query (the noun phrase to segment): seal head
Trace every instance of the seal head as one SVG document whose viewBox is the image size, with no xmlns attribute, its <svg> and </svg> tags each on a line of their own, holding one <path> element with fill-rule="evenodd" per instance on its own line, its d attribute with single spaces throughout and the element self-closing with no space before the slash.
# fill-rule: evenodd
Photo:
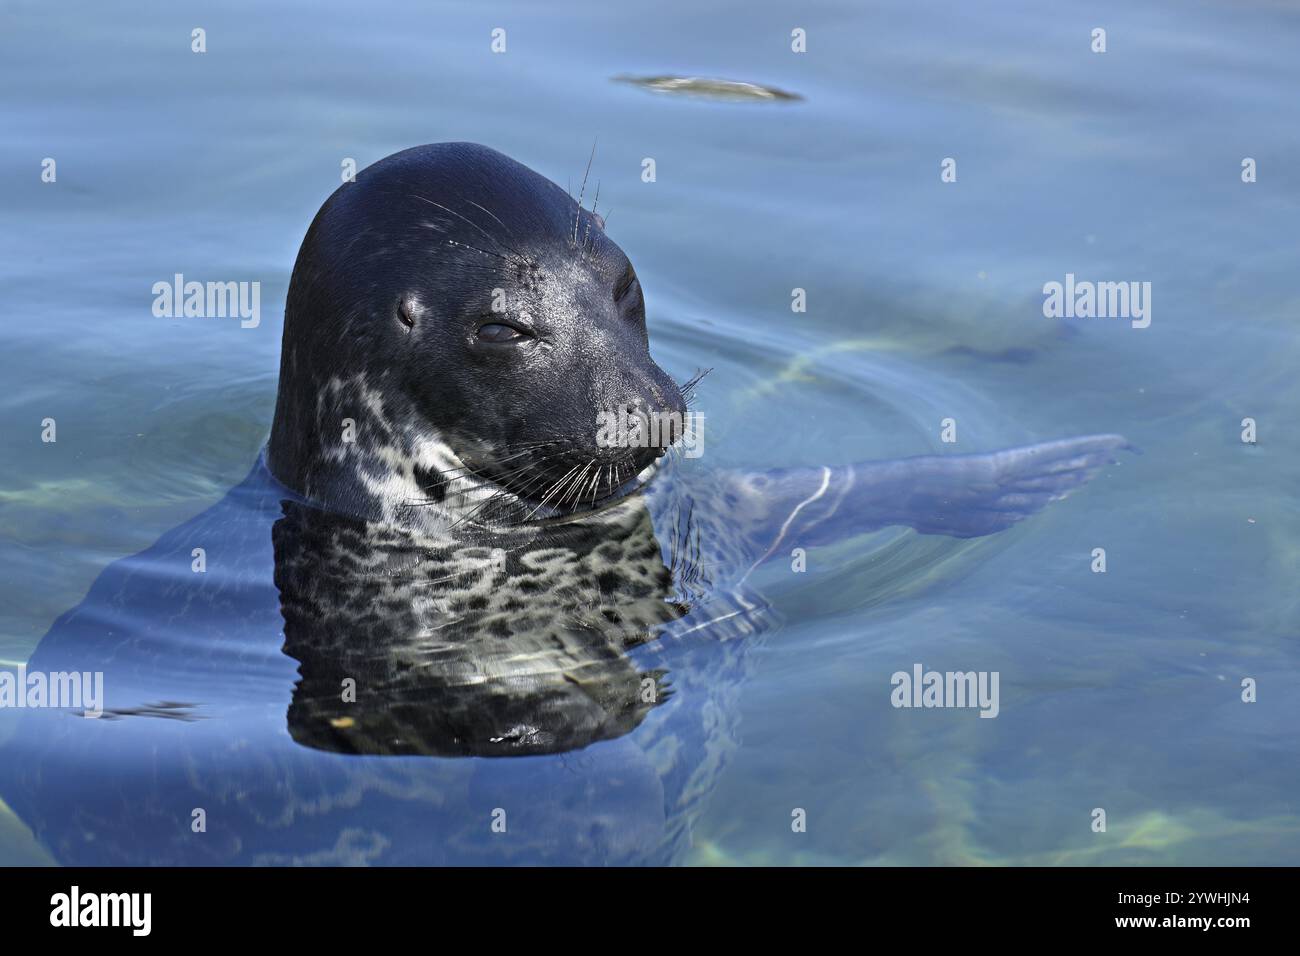
<svg viewBox="0 0 1300 956">
<path fill-rule="evenodd" d="M 476 144 L 450 143 L 409 148 L 374 164 L 334 192 L 312 221 L 294 267 L 286 305 L 280 383 L 267 463 L 278 480 L 313 502 L 357 517 L 399 524 L 427 524 L 430 510 L 510 523 L 583 514 L 627 496 L 678 435 L 671 427 L 652 430 L 644 440 L 612 444 L 600 438 L 601 418 L 626 408 L 634 418 L 680 422 L 686 411 L 682 391 L 650 357 L 641 288 L 627 255 L 604 233 L 603 222 L 552 182 L 500 153 Z"/>
</svg>

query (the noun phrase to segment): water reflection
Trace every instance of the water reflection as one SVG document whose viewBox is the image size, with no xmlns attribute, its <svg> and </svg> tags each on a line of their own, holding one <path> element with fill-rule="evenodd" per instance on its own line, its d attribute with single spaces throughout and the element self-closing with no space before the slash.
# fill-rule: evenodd
<svg viewBox="0 0 1300 956">
<path fill-rule="evenodd" d="M 327 862 L 360 854 L 364 862 L 668 862 L 688 846 L 690 825 L 734 745 L 735 697 L 746 670 L 746 640 L 762 626 L 762 604 L 726 594 L 708 598 L 677 500 L 637 499 L 590 522 L 550 527 L 542 537 L 463 530 L 436 542 L 330 514 L 287 496 L 260 466 L 219 505 L 162 538 L 152 549 L 109 567 L 80 606 L 61 618 L 33 655 L 29 669 L 103 671 L 108 719 L 85 720 L 57 710 L 23 712 L 0 760 L 0 794 L 64 864 Z M 200 540 L 207 548 L 207 571 L 193 574 L 191 551 Z M 489 827 L 498 809 L 510 820 L 507 839 Z M 202 810 L 207 829 L 195 832 L 195 810 Z"/>
<path fill-rule="evenodd" d="M 663 670 L 639 670 L 625 652 L 651 638 L 656 627 L 685 615 L 690 606 L 673 600 L 673 583 L 643 502 L 634 503 L 615 537 L 607 537 L 608 526 L 574 525 L 553 530 L 541 546 L 530 536 L 496 535 L 479 540 L 467 532 L 452 540 L 423 540 L 392 533 L 297 502 L 287 502 L 284 515 L 274 526 L 276 577 L 284 620 L 285 652 L 299 662 L 300 677 L 287 715 L 294 740 L 319 749 L 350 753 L 491 756 L 561 753 L 628 733 L 664 698 Z M 599 557 L 617 550 L 646 556 L 633 577 Z"/>
</svg>

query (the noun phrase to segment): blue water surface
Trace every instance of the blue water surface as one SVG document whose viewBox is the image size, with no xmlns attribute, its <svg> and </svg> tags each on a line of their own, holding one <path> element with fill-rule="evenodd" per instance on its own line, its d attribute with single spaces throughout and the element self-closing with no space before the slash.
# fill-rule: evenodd
<svg viewBox="0 0 1300 956">
<path fill-rule="evenodd" d="M 299 241 L 350 157 L 360 168 L 411 144 L 463 139 L 491 145 L 575 191 L 591 153 L 610 234 L 637 264 L 655 357 L 679 379 L 711 366 L 697 405 L 708 416 L 708 466 L 762 468 L 945 453 L 940 422 L 955 418 L 960 452 L 1117 431 L 1140 447 L 1072 497 L 998 537 L 961 542 L 892 529 L 812 551 L 804 574 L 773 564 L 760 582 L 778 624 L 749 650 L 746 676 L 728 699 L 740 742 L 705 786 L 690 838 L 666 858 L 689 864 L 1293 864 L 1300 860 L 1300 637 L 1299 379 L 1300 11 L 1288 3 L 780 2 L 545 3 L 48 3 L 14 0 L 0 9 L 0 448 L 0 662 L 16 668 L 107 567 L 224 500 L 256 462 L 274 407 L 284 297 Z M 176 629 L 159 652 L 188 691 L 208 686 L 225 719 L 0 720 L 11 778 L 41 781 L 40 814 L 29 792 L 0 804 L 0 863 L 173 860 L 185 839 L 166 800 L 184 786 L 247 812 L 265 843 L 244 848 L 213 819 L 209 858 L 265 863 L 620 862 L 655 841 L 652 768 L 628 755 L 636 734 L 565 755 L 505 760 L 338 755 L 298 744 L 282 725 L 296 673 L 272 632 L 242 633 L 234 616 L 219 623 L 233 644 L 192 654 L 198 633 Z M 1001 713 L 893 708 L 890 675 L 914 666 L 1000 673 Z M 261 282 L 262 321 L 155 318 L 151 286 L 180 273 L 191 279 Z M 1152 323 L 1044 317 L 1043 285 L 1069 275 L 1099 281 L 1150 281 Z M 614 77 L 711 76 L 774 86 L 803 98 L 779 102 L 657 92 Z M 504 792 L 533 795 L 510 853 L 450 822 Z M 276 611 L 268 536 L 242 577 L 239 609 Z M 206 30 L 207 53 L 191 52 L 193 28 Z M 506 29 L 506 53 L 491 52 L 492 29 Z M 807 53 L 791 52 L 793 29 L 807 31 Z M 41 182 L 44 158 L 57 160 L 57 182 Z M 1258 442 L 1241 441 L 1244 418 L 1256 421 Z M 941 181 L 943 159 L 956 159 L 957 181 Z M 794 288 L 806 290 L 807 312 L 791 311 Z"/>
</svg>

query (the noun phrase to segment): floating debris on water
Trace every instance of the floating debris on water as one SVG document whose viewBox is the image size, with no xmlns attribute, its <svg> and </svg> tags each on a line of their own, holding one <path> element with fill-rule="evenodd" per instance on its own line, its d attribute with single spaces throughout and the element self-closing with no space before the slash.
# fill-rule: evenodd
<svg viewBox="0 0 1300 956">
<path fill-rule="evenodd" d="M 665 75 L 661 76 L 639 77 L 621 75 L 612 78 L 616 82 L 628 83 L 658 93 L 678 94 L 732 101 L 798 101 L 804 99 L 801 95 L 759 84 L 715 78 Z"/>
</svg>

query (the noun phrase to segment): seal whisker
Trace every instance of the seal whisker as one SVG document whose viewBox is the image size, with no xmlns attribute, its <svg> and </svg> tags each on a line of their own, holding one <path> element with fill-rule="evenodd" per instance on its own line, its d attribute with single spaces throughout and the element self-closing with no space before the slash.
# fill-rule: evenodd
<svg viewBox="0 0 1300 956">
<path fill-rule="evenodd" d="M 680 392 L 684 399 L 693 394 L 703 378 L 711 372 L 714 368 L 710 367 L 697 372 L 694 376 L 678 386 Z"/>
<path fill-rule="evenodd" d="M 460 490 L 448 487 L 442 500 L 436 499 L 430 495 L 424 499 L 409 502 L 416 505 L 435 505 L 442 504 L 448 496 L 462 500 L 470 494 L 481 489 L 481 485 L 471 485 Z M 481 474 L 468 470 L 461 474 L 455 475 L 444 475 L 445 480 L 440 483 L 445 486 L 449 486 L 474 478 L 482 479 Z M 501 478 L 503 480 L 526 471 L 533 466 L 527 465 L 507 473 Z M 430 489 L 422 486 L 420 490 L 428 493 Z"/>
<path fill-rule="evenodd" d="M 594 247 L 590 239 L 592 222 L 597 220 L 596 212 L 600 191 L 601 182 L 598 180 L 596 192 L 591 211 L 591 218 L 588 223 L 584 236 L 583 249 L 583 257 L 585 262 L 585 256 L 587 252 L 592 251 Z"/>
<path fill-rule="evenodd" d="M 552 485 L 546 493 L 538 502 L 538 507 L 544 506 L 551 497 L 559 492 L 561 488 L 565 486 L 580 466 L 574 465 Z"/>
<path fill-rule="evenodd" d="M 518 497 L 512 493 L 502 489 L 491 494 L 483 501 L 462 515 L 448 527 L 455 528 L 463 524 L 474 520 L 486 511 L 490 514 L 489 508 L 511 499 Z"/>
<path fill-rule="evenodd" d="M 571 176 L 566 179 L 566 194 L 571 204 L 573 200 L 571 190 Z M 577 212 L 572 212 L 575 218 L 574 223 L 574 232 L 576 236 L 577 223 L 576 222 Z"/>
<path fill-rule="evenodd" d="M 585 487 L 586 477 L 595 459 L 591 459 L 582 468 L 577 478 L 563 496 L 557 501 L 557 506 L 563 505 L 565 501 L 571 500 L 575 505 L 583 493 L 583 488 Z"/>
<path fill-rule="evenodd" d="M 477 474 L 469 465 L 458 468 L 452 468 L 444 469 L 439 472 L 439 477 L 443 479 L 454 480 Z M 516 460 L 521 457 L 531 454 L 531 450 L 526 449 L 497 460 L 497 464 L 503 464 L 509 461 Z"/>
<path fill-rule="evenodd" d="M 565 503 L 571 499 L 576 500 L 576 496 L 582 494 L 582 489 L 585 483 L 585 477 L 592 463 L 590 460 L 582 466 L 575 479 L 570 482 L 565 492 L 554 502 L 554 507 L 561 508 L 565 506 Z"/>
<path fill-rule="evenodd" d="M 491 241 L 495 243 L 501 248 L 513 253 L 517 258 L 523 259 L 522 255 L 501 244 L 500 240 L 489 233 L 476 223 L 459 213 L 439 203 L 417 194 L 409 194 L 414 198 L 423 201 L 456 217 L 476 229 Z M 485 250 L 477 250 L 498 257 L 509 261 L 509 258 L 498 253 L 490 253 Z M 475 247 L 464 244 L 471 248 Z"/>
<path fill-rule="evenodd" d="M 577 203 L 578 207 L 578 212 L 575 218 L 573 241 L 573 245 L 577 247 L 577 229 L 578 223 L 582 209 L 582 200 L 585 193 L 585 187 L 593 160 L 597 142 L 593 139 L 593 145 L 587 166 L 583 178 Z"/>
<path fill-rule="evenodd" d="M 430 257 L 429 261 L 440 265 L 477 273 L 485 278 L 496 279 L 501 276 L 501 268 L 497 266 L 472 262 L 465 259 L 443 259 L 435 257 Z"/>
<path fill-rule="evenodd" d="M 539 500 L 537 504 L 528 514 L 524 516 L 523 521 L 527 521 L 545 506 L 548 500 L 559 491 L 560 487 L 566 484 L 570 476 L 574 474 L 579 467 L 575 465 L 558 480 L 543 497 Z"/>
<path fill-rule="evenodd" d="M 458 528 L 462 525 L 471 522 L 485 506 L 493 500 L 495 496 L 489 498 L 473 509 L 458 518 L 448 526 L 448 531 L 453 530 Z"/>
<path fill-rule="evenodd" d="M 568 506 L 571 510 L 576 504 L 582 494 L 588 472 L 591 466 L 590 460 L 582 469 L 577 480 L 571 485 L 569 490 L 557 501 L 557 506 L 565 506 L 566 502 L 571 502 Z"/>
<path fill-rule="evenodd" d="M 472 477 L 491 482 L 500 488 L 462 517 L 471 518 L 487 507 L 507 498 L 523 499 L 523 495 L 546 478 L 544 473 L 534 478 L 517 491 L 504 487 L 503 483 L 513 477 L 526 472 L 564 454 L 562 450 L 552 454 L 544 456 L 494 478 L 489 478 L 466 467 L 463 474 L 455 475 L 445 472 L 441 474 L 447 479 L 441 483 L 446 486 L 451 486 L 460 481 L 465 481 Z M 481 489 L 481 485 L 472 485 L 459 491 L 449 487 L 443 499 L 437 499 L 428 494 L 428 489 L 421 487 L 427 498 L 408 501 L 411 506 L 420 507 L 444 505 L 447 497 L 463 501 L 470 494 Z M 501 460 L 512 460 L 531 453 L 528 449 Z M 541 442 L 543 446 L 556 444 L 553 442 Z"/>
<path fill-rule="evenodd" d="M 450 239 L 445 241 L 447 245 L 456 246 L 470 249 L 479 253 L 497 258 L 508 263 L 512 261 L 509 257 L 487 250 L 482 249 L 471 244 Z"/>
<path fill-rule="evenodd" d="M 518 498 L 522 492 L 517 492 L 505 487 L 502 483 L 515 476 L 529 471 L 538 467 L 546 462 L 562 456 L 564 452 L 560 451 L 528 463 L 518 468 L 510 470 L 499 476 L 492 478 L 470 469 L 466 475 L 457 476 L 456 480 L 463 480 L 471 475 L 482 480 L 491 482 L 501 487 L 504 494 L 511 494 Z M 478 488 L 472 487 L 457 493 L 457 496 L 463 498 Z M 525 488 L 536 484 L 536 480 L 528 483 Z M 542 474 L 538 480 L 544 479 L 546 475 Z"/>
<path fill-rule="evenodd" d="M 476 202 L 469 200 L 464 200 L 479 209 L 489 216 L 502 227 L 514 242 L 518 243 L 518 240 L 510 229 L 494 214 L 489 210 Z M 528 257 L 516 249 L 511 249 L 522 259 L 528 262 Z"/>
</svg>

